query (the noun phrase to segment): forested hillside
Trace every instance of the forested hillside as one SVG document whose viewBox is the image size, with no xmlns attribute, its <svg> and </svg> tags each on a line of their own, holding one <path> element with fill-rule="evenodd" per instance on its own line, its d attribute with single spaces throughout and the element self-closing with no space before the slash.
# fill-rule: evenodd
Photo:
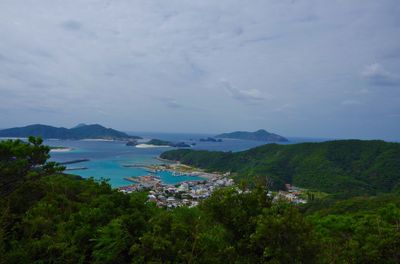
<svg viewBox="0 0 400 264">
<path fill-rule="evenodd" d="M 126 133 L 109 128 L 104 127 L 98 124 L 94 124 L 90 125 L 81 124 L 73 128 L 69 129 L 62 127 L 55 127 L 46 125 L 38 124 L 33 125 L 29 125 L 24 127 L 19 127 L 11 128 L 0 130 L 0 137 L 12 137 L 23 138 L 31 136 L 35 136 L 48 139 L 48 138 L 59 139 L 116 139 L 121 140 L 136 139 L 140 139 L 140 137 L 127 135 Z"/>
<path fill-rule="evenodd" d="M 284 183 L 291 183 L 298 186 L 344 196 L 371 195 L 393 191 L 400 187 L 400 144 L 381 141 L 342 140 L 319 143 L 307 143 L 288 145 L 269 144 L 241 152 L 234 153 L 184 150 L 174 150 L 163 153 L 161 157 L 165 159 L 178 160 L 183 163 L 206 169 L 210 171 L 232 171 L 237 180 L 244 179 L 251 181 L 258 176 L 266 176 L 273 180 L 273 189 L 283 188 Z"/>
<path fill-rule="evenodd" d="M 124 194 L 112 189 L 105 181 L 97 182 L 92 179 L 85 180 L 75 176 L 62 174 L 62 167 L 47 162 L 49 148 L 42 145 L 40 139 L 30 138 L 30 142 L 14 141 L 0 141 L 0 176 L 1 182 L 0 205 L 0 263 L 170 263 L 400 263 L 400 211 L 398 194 L 366 198 L 366 203 L 356 198 L 332 204 L 319 209 L 320 205 L 311 203 L 305 207 L 298 207 L 282 202 L 272 202 L 264 183 L 257 184 L 250 192 L 239 191 L 235 188 L 224 188 L 214 192 L 212 196 L 193 209 L 185 207 L 169 210 L 158 208 L 152 203 L 147 203 L 147 194 L 143 192 Z"/>
</svg>

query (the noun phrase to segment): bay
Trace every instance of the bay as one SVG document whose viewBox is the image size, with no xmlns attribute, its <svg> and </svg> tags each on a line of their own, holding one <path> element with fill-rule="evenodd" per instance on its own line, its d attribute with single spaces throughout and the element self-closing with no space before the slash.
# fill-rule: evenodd
<svg viewBox="0 0 400 264">
<path fill-rule="evenodd" d="M 171 147 L 153 148 L 137 148 L 133 146 L 126 146 L 126 142 L 116 141 L 76 140 L 45 140 L 45 144 L 56 147 L 65 147 L 72 148 L 72 151 L 58 152 L 51 152 L 51 161 L 64 162 L 81 159 L 88 159 L 89 161 L 67 165 L 67 169 L 82 168 L 86 169 L 68 170 L 67 173 L 79 175 L 85 178 L 92 177 L 96 179 L 108 179 L 113 188 L 131 184 L 123 178 L 141 176 L 149 174 L 144 168 L 136 167 L 126 167 L 123 165 L 149 165 L 162 163 L 157 158 L 163 151 L 175 149 Z M 176 142 L 196 143 L 191 149 L 199 150 L 222 151 L 231 151 L 235 152 L 244 150 L 265 144 L 265 142 L 243 140 L 225 139 L 221 142 L 200 142 L 199 139 L 208 137 L 214 135 L 200 134 L 168 133 L 144 132 L 129 133 L 132 134 L 142 136 L 144 140 L 154 138 Z M 200 178 L 186 175 L 182 176 L 175 176 L 170 173 L 163 173 L 157 174 L 165 184 L 175 184 L 184 181 L 197 180 Z M 326 140 L 324 139 L 300 138 L 288 138 L 291 141 L 283 144 L 290 144 L 304 142 L 318 142 Z"/>
</svg>

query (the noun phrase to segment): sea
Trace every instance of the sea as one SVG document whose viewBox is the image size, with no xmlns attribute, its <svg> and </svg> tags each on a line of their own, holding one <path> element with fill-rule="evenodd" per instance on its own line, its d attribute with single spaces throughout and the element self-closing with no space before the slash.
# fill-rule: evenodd
<svg viewBox="0 0 400 264">
<path fill-rule="evenodd" d="M 173 147 L 168 147 L 138 148 L 134 146 L 126 146 L 126 142 L 118 141 L 90 140 L 45 140 L 44 144 L 55 147 L 65 147 L 73 149 L 68 151 L 50 151 L 51 161 L 62 162 L 66 162 L 84 159 L 88 161 L 76 163 L 66 165 L 67 173 L 78 175 L 85 178 L 92 177 L 97 180 L 106 179 L 113 188 L 119 187 L 132 184 L 123 178 L 149 175 L 148 171 L 139 165 L 150 165 L 164 163 L 157 159 L 162 152 L 174 149 Z M 143 137 L 143 142 L 153 138 L 175 142 L 196 143 L 191 149 L 198 150 L 221 151 L 230 151 L 235 152 L 245 150 L 265 144 L 265 142 L 244 140 L 229 139 L 225 139 L 221 142 L 202 142 L 198 139 L 214 136 L 205 134 L 190 134 L 141 132 L 139 133 L 129 133 L 129 134 Z M 172 173 L 163 171 L 156 174 L 165 184 L 176 184 L 183 181 L 200 180 L 197 176 L 184 175 L 180 176 L 172 175 Z M 290 141 L 281 144 L 291 144 L 305 142 L 321 142 L 329 139 L 305 138 L 288 138 Z"/>
</svg>

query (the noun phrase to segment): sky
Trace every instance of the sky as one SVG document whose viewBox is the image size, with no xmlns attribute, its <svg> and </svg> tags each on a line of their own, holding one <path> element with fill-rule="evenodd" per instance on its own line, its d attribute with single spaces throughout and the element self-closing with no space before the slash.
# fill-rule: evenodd
<svg viewBox="0 0 400 264">
<path fill-rule="evenodd" d="M 254 0 L 250 1 L 226 0 L 31 0 L 0 0 L 0 127 L 4 128 L 39 123 L 57 126 L 71 127 L 79 123 L 97 123 L 123 131 L 149 131 L 214 133 L 242 130 L 254 131 L 261 128 L 286 136 L 400 140 L 400 0 Z"/>
</svg>

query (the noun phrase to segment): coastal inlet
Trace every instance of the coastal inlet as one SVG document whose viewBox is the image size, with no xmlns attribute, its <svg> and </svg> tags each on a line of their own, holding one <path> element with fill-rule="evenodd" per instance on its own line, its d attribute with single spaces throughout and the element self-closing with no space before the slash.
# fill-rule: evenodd
<svg viewBox="0 0 400 264">
<path fill-rule="evenodd" d="M 147 166 L 163 164 L 169 164 L 169 162 L 157 159 L 161 153 L 175 148 L 171 147 L 151 148 L 137 148 L 133 146 L 126 146 L 126 142 L 120 141 L 104 141 L 74 140 L 45 140 L 46 145 L 57 147 L 62 146 L 71 150 L 67 151 L 50 151 L 51 161 L 64 163 L 67 169 L 73 169 L 67 172 L 87 178 L 92 177 L 95 179 L 108 179 L 112 187 L 115 188 L 129 184 L 124 178 L 143 176 L 149 174 Z M 145 137 L 150 138 L 163 138 L 171 142 L 190 142 L 194 141 L 198 144 L 192 146 L 192 149 L 218 150 L 221 151 L 239 151 L 263 144 L 262 142 L 256 141 L 230 140 L 225 140 L 222 142 L 202 142 L 198 140 L 208 135 L 181 134 L 161 134 L 152 134 Z M 183 181 L 199 180 L 199 176 L 188 174 L 175 175 L 170 172 L 160 172 L 156 175 L 166 184 L 176 184 Z M 81 163 L 67 164 L 71 161 L 76 161 L 81 159 Z"/>
</svg>

